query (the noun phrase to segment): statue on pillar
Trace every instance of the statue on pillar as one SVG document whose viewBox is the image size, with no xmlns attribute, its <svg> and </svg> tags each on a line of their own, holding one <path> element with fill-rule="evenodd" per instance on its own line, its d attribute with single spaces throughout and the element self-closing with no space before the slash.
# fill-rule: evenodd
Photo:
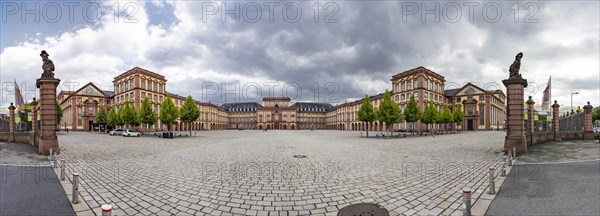
<svg viewBox="0 0 600 216">
<path fill-rule="evenodd" d="M 522 52 L 520 52 L 516 55 L 515 60 L 512 64 L 509 69 L 509 79 L 512 78 L 522 78 L 520 73 L 518 72 L 520 71 L 521 59 L 523 56 Z"/>
<path fill-rule="evenodd" d="M 49 56 L 49 54 L 44 50 L 42 50 L 40 55 L 42 58 L 43 63 L 42 68 L 43 69 L 42 78 L 54 78 L 54 74 L 53 72 L 55 69 L 53 62 L 53 61 L 48 58 Z"/>
</svg>

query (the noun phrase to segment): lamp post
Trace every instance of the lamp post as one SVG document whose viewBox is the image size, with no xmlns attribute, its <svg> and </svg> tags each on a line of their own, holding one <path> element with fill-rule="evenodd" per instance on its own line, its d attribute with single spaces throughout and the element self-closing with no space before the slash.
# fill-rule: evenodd
<svg viewBox="0 0 600 216">
<path fill-rule="evenodd" d="M 573 96 L 574 94 L 578 94 L 578 92 L 573 92 L 575 93 L 571 93 L 571 109 L 573 109 Z"/>
</svg>

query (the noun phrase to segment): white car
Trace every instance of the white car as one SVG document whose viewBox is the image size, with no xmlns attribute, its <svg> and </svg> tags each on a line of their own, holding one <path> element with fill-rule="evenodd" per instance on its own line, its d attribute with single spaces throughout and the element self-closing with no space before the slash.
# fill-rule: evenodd
<svg viewBox="0 0 600 216">
<path fill-rule="evenodd" d="M 124 131 L 123 129 L 115 129 L 111 131 L 110 130 L 109 135 L 113 136 L 116 135 L 122 135 Z"/>
<path fill-rule="evenodd" d="M 596 133 L 600 133 L 600 127 L 595 127 L 594 129 L 593 127 L 593 132 Z"/>
<path fill-rule="evenodd" d="M 127 137 L 140 137 L 141 134 L 140 133 L 130 129 L 126 129 L 122 134 L 122 136 Z"/>
</svg>

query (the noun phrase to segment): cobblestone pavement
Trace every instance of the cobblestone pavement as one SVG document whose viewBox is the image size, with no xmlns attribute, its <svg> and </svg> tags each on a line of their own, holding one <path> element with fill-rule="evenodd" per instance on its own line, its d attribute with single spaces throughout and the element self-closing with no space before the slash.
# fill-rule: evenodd
<svg viewBox="0 0 600 216">
<path fill-rule="evenodd" d="M 499 167 L 505 133 L 496 131 L 474 132 L 436 136 L 399 138 L 395 139 L 361 138 L 359 132 L 343 131 L 200 131 L 196 137 L 177 137 L 171 140 L 152 137 L 113 137 L 105 134 L 71 133 L 59 136 L 62 153 L 61 157 L 66 159 L 68 172 L 81 172 L 81 185 L 80 192 L 85 201 L 99 212 L 99 205 L 109 203 L 115 208 L 114 214 L 168 215 L 172 214 L 251 215 L 336 215 L 340 209 L 352 203 L 371 202 L 378 203 L 390 211 L 391 215 L 411 214 L 426 215 L 462 215 L 462 188 L 467 186 L 474 190 L 474 200 L 480 196 L 487 186 L 487 168 L 491 166 Z M 295 158 L 294 155 L 306 155 L 306 158 Z"/>
</svg>

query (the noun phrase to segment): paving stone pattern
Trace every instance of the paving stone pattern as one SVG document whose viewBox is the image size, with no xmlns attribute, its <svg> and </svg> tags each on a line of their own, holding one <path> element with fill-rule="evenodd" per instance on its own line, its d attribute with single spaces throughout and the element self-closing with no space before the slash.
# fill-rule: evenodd
<svg viewBox="0 0 600 216">
<path fill-rule="evenodd" d="M 473 189 L 475 199 L 485 192 L 487 185 L 487 168 L 491 166 L 499 168 L 505 132 L 470 132 L 432 137 L 413 137 L 393 139 L 361 138 L 359 132 L 343 131 L 246 131 L 199 131 L 195 137 L 178 137 L 174 139 L 164 139 L 152 137 L 114 137 L 106 135 L 80 132 L 58 135 L 62 151 L 60 158 L 66 159 L 68 173 L 81 172 L 81 195 L 86 202 L 100 213 L 100 205 L 107 203 L 114 207 L 114 215 L 171 215 L 336 215 L 341 208 L 351 204 L 364 202 L 377 203 L 389 210 L 391 215 L 462 215 L 462 188 L 467 186 Z M 306 158 L 294 158 L 293 155 L 306 155 Z"/>
</svg>

